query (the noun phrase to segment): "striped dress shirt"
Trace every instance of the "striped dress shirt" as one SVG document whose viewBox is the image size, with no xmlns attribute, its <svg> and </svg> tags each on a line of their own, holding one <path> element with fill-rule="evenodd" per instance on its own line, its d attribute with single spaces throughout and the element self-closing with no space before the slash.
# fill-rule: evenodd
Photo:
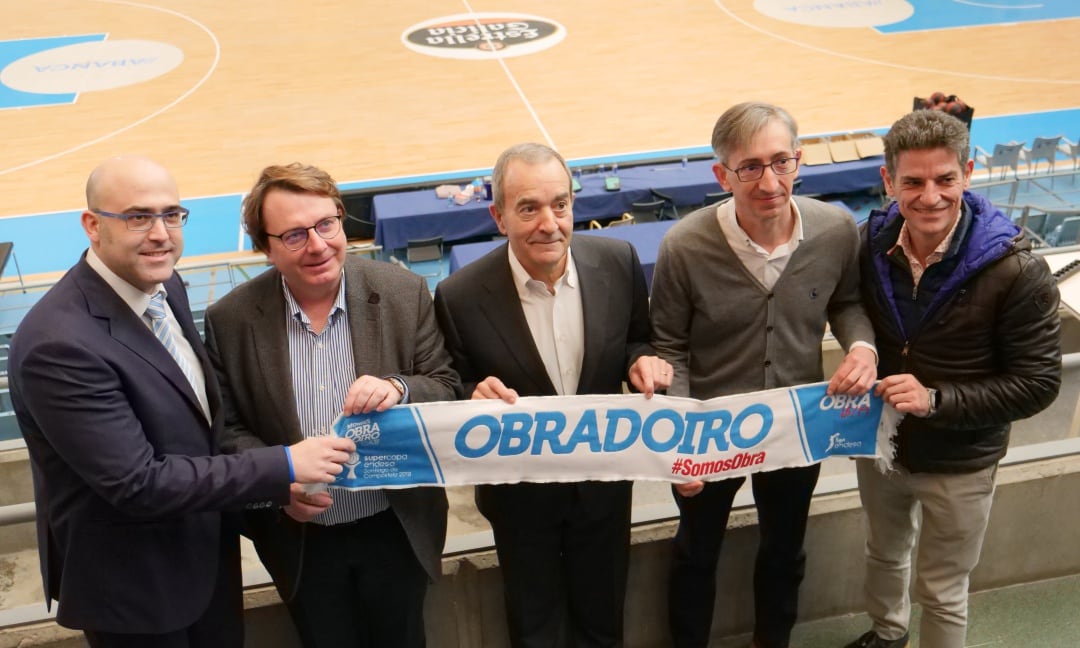
<svg viewBox="0 0 1080 648">
<path fill-rule="evenodd" d="M 310 321 L 292 295 L 283 279 L 282 286 L 286 303 L 286 324 L 293 388 L 302 434 L 306 438 L 330 434 L 333 421 L 341 413 L 346 393 L 356 377 L 356 372 L 347 311 L 345 307 L 345 279 L 343 273 L 336 300 L 324 329 L 317 335 L 311 328 Z M 331 487 L 330 493 L 335 503 L 329 508 L 312 519 L 314 523 L 328 526 L 350 522 L 379 513 L 390 506 L 383 490 L 369 490 L 353 491 Z"/>
</svg>

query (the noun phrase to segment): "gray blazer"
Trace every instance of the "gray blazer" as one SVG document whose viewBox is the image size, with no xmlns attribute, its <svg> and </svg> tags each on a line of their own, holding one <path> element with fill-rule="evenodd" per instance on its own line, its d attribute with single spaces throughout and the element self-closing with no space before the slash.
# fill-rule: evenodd
<svg viewBox="0 0 1080 648">
<path fill-rule="evenodd" d="M 206 311 L 206 346 L 222 386 L 225 427 L 220 446 L 228 453 L 271 444 L 293 444 L 302 439 L 293 390 L 285 322 L 287 317 L 280 272 L 272 268 L 232 291 Z M 435 320 L 430 296 L 424 278 L 385 263 L 348 257 L 345 264 L 346 299 L 357 375 L 401 375 L 408 385 L 411 402 L 455 400 L 462 391 Z M 392 508 L 404 528 L 414 552 L 432 580 L 439 576 L 446 529 L 447 500 L 442 488 L 423 488 L 386 490 Z M 278 510 L 248 514 L 248 527 L 261 557 L 281 591 L 291 591 L 299 557 L 299 524 Z"/>
</svg>

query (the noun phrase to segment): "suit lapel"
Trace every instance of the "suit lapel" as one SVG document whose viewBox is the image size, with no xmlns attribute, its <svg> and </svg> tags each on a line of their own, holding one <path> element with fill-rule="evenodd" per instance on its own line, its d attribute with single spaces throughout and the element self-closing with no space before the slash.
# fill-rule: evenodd
<svg viewBox="0 0 1080 648">
<path fill-rule="evenodd" d="M 193 389 L 177 363 L 149 327 L 108 284 L 102 277 L 87 264 L 84 258 L 74 269 L 76 280 L 87 299 L 88 309 L 91 316 L 108 321 L 108 329 L 111 337 L 140 357 L 163 376 L 194 407 L 201 412 L 202 408 Z M 174 313 L 179 321 L 191 320 L 190 312 L 186 307 L 181 310 L 178 304 Z M 182 284 L 178 281 L 168 289 L 183 290 Z M 170 296 L 169 302 L 172 309 L 174 301 Z"/>
<path fill-rule="evenodd" d="M 573 258 L 576 266 L 581 295 L 584 326 L 584 352 L 577 393 L 587 393 L 598 368 L 598 357 L 602 350 L 605 323 L 610 321 L 609 314 L 613 297 L 612 285 L 607 270 L 599 264 L 585 245 L 573 245 Z"/>
<path fill-rule="evenodd" d="M 364 375 L 383 376 L 380 353 L 383 341 L 381 310 L 382 295 L 368 281 L 359 262 L 347 258 L 345 266 L 345 296 L 356 377 Z"/>
<path fill-rule="evenodd" d="M 555 389 L 551 382 L 535 344 L 517 293 L 505 248 L 499 248 L 504 254 L 494 256 L 496 262 L 483 284 L 485 292 L 481 297 L 477 306 L 489 322 L 505 348 L 507 356 L 514 359 L 521 370 L 523 379 L 532 383 L 537 394 L 555 394 Z"/>
<path fill-rule="evenodd" d="M 284 443 L 299 442 L 302 438 L 293 389 L 288 340 L 285 323 L 287 315 L 281 275 L 274 269 L 268 269 L 267 278 L 259 284 L 259 291 L 254 296 L 254 313 L 248 323 L 248 333 L 254 342 L 258 365 L 266 395 L 266 406 L 272 408 L 275 414 L 272 420 L 280 424 L 278 435 Z"/>
</svg>

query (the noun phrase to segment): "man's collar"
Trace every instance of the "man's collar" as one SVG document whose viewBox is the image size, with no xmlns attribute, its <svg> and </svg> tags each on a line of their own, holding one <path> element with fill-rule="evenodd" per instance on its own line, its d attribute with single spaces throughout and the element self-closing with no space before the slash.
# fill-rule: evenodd
<svg viewBox="0 0 1080 648">
<path fill-rule="evenodd" d="M 308 324 L 311 322 L 290 289 L 283 275 L 281 278 L 283 292 L 286 302 L 286 309 L 291 315 L 299 321 Z M 339 283 L 338 291 L 333 305 L 330 310 L 331 317 L 338 312 L 345 312 L 346 308 L 345 289 L 345 274 L 343 268 Z"/>
<path fill-rule="evenodd" d="M 92 247 L 87 249 L 86 262 L 106 283 L 138 316 L 142 317 L 150 301 L 151 295 L 159 291 L 168 295 L 162 283 L 156 284 L 150 294 L 145 293 L 122 278 L 110 269 L 100 258 Z"/>
<path fill-rule="evenodd" d="M 756 250 L 763 251 L 762 247 L 752 239 L 748 233 L 739 225 L 733 200 L 729 200 L 717 206 L 717 217 L 723 230 L 736 234 L 740 240 L 748 247 Z M 801 213 L 795 201 L 791 198 L 790 203 L 794 220 L 791 238 L 781 244 L 804 240 L 805 235 Z"/>
<path fill-rule="evenodd" d="M 532 278 L 516 256 L 513 251 L 512 247 L 508 244 L 508 257 L 511 271 L 515 286 L 519 294 L 523 294 L 523 291 L 528 290 L 528 285 L 530 281 L 544 282 Z M 564 279 L 567 285 L 572 288 L 578 286 L 578 278 L 575 265 L 572 256 L 572 250 L 568 245 L 566 256 L 566 265 L 563 274 L 553 283 L 557 283 Z"/>
</svg>

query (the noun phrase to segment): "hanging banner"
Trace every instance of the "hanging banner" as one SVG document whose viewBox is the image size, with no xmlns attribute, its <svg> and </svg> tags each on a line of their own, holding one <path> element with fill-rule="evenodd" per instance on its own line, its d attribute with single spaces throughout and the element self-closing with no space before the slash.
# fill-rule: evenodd
<svg viewBox="0 0 1080 648">
<path fill-rule="evenodd" d="M 666 396 L 612 395 L 524 397 L 512 405 L 499 400 L 470 400 L 398 406 L 385 412 L 338 418 L 333 427 L 335 434 L 352 439 L 358 447 L 333 486 L 352 489 L 409 487 L 419 485 L 454 486 L 476 484 L 602 480 L 658 480 L 676 482 L 724 479 L 761 471 L 814 464 L 830 456 L 883 456 L 901 416 L 871 393 L 857 397 L 826 395 L 826 383 L 722 397 L 704 401 Z"/>
</svg>

